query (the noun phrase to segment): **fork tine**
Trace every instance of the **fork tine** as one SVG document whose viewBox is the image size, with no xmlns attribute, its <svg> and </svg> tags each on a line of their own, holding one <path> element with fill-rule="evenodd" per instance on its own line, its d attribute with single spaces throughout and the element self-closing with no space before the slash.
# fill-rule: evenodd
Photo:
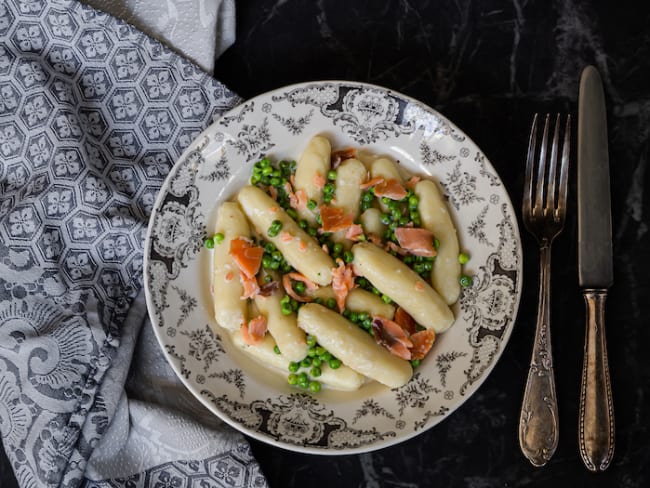
<svg viewBox="0 0 650 488">
<path fill-rule="evenodd" d="M 545 122 L 540 150 L 539 161 L 537 172 L 537 179 L 535 200 L 533 212 L 543 210 L 544 198 L 544 186 L 547 154 L 548 148 L 548 138 L 549 120 L 550 116 L 548 113 L 545 118 Z"/>
<path fill-rule="evenodd" d="M 537 128 L 538 115 L 537 112 L 534 116 L 530 132 L 529 142 L 526 163 L 524 185 L 525 184 L 522 207 L 522 213 L 526 216 L 530 217 L 532 212 L 532 198 L 533 178 L 532 176 L 536 150 Z"/>
<path fill-rule="evenodd" d="M 560 114 L 558 113 L 556 117 L 554 132 L 551 150 L 549 166 L 548 183 L 546 195 L 546 204 L 545 206 L 546 210 L 552 212 L 555 207 L 556 184 L 556 171 L 558 155 L 559 134 L 560 122 Z"/>
<path fill-rule="evenodd" d="M 571 122 L 571 116 L 568 114 L 566 123 L 564 137 L 560 171 L 560 184 L 558 194 L 558 212 L 561 218 L 563 218 L 566 211 L 566 204 L 568 185 L 568 170 L 570 155 L 570 144 Z"/>
</svg>

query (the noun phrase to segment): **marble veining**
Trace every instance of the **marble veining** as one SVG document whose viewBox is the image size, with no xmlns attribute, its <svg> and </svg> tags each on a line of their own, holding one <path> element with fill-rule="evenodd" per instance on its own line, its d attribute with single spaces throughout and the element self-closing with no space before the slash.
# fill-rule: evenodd
<svg viewBox="0 0 650 488">
<path fill-rule="evenodd" d="M 437 426 L 400 445 L 361 455 L 328 457 L 297 454 L 251 440 L 253 451 L 272 487 L 418 487 L 441 486 L 449 488 L 546 487 L 642 488 L 650 485 L 650 421 L 648 345 L 650 341 L 650 235 L 648 228 L 650 174 L 647 170 L 650 140 L 650 2 L 586 0 L 252 0 L 237 2 L 237 42 L 215 63 L 215 76 L 245 98 L 288 84 L 309 80 L 342 79 L 376 83 L 417 98 L 445 114 L 476 142 L 494 165 L 516 206 L 520 206 L 528 131 L 534 112 L 571 112 L 576 122 L 579 75 L 585 64 L 595 64 L 603 78 L 608 108 L 615 277 L 607 305 L 607 336 L 617 428 L 616 452 L 610 469 L 597 477 L 587 472 L 578 456 L 578 402 L 584 334 L 584 305 L 577 284 L 575 165 L 571 175 L 568 216 L 565 231 L 554 244 L 551 319 L 559 408 L 560 439 L 556 453 L 544 468 L 533 468 L 521 454 L 517 441 L 517 426 L 535 323 L 537 280 L 536 244 L 524 233 L 524 289 L 518 320 L 509 345 L 491 376 L 468 402 Z M 7 464 L 0 463 L 2 487 L 13 487 Z"/>
<path fill-rule="evenodd" d="M 533 468 L 522 455 L 517 444 L 517 425 L 534 331 L 538 272 L 535 241 L 524 233 L 524 291 L 517 324 L 510 343 L 497 367 L 475 396 L 438 426 L 400 445 L 362 455 L 328 458 L 294 454 L 253 441 L 253 449 L 272 486 L 328 486 L 335 484 L 357 487 L 423 487 L 434 486 L 479 488 L 506 487 L 572 486 L 641 488 L 650 484 L 648 382 L 650 365 L 643 359 L 650 335 L 646 322 L 650 314 L 650 264 L 647 191 L 650 177 L 647 167 L 650 130 L 650 53 L 650 4 L 625 0 L 614 3 L 595 0 L 444 0 L 356 1 L 259 0 L 238 3 L 238 41 L 216 64 L 215 75 L 246 98 L 299 80 L 346 79 L 376 83 L 420 99 L 448 116 L 484 150 L 508 189 L 516 209 L 520 207 L 527 136 L 533 112 L 570 112 L 577 126 L 577 101 L 580 72 L 588 63 L 597 66 L 603 79 L 608 107 L 615 279 L 607 303 L 607 334 L 617 426 L 617 450 L 608 472 L 594 477 L 583 466 L 578 453 L 578 403 L 584 333 L 584 306 L 577 282 L 575 150 L 569 190 L 569 211 L 565 231 L 554 244 L 551 319 L 559 408 L 560 439 L 556 453 L 543 469 Z"/>
</svg>

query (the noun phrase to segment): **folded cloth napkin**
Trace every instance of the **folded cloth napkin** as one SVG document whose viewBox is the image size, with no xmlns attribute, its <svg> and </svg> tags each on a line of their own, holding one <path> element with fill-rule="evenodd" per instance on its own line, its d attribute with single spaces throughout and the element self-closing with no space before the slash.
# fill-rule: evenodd
<svg viewBox="0 0 650 488">
<path fill-rule="evenodd" d="M 244 438 L 210 416 L 184 391 L 164 361 L 152 337 L 150 324 L 141 325 L 147 313 L 141 295 L 143 238 L 156 193 L 171 166 L 191 140 L 215 118 L 240 101 L 232 92 L 188 61 L 121 20 L 72 0 L 20 0 L 0 3 L 0 434 L 20 487 L 129 486 L 266 486 Z M 134 352 L 138 355 L 128 375 Z"/>
<path fill-rule="evenodd" d="M 234 31 L 231 27 L 234 22 L 234 0 L 82 0 L 87 4 L 124 20 L 154 38 L 160 40 L 197 64 L 208 73 L 212 73 L 215 59 L 234 41 Z"/>
</svg>

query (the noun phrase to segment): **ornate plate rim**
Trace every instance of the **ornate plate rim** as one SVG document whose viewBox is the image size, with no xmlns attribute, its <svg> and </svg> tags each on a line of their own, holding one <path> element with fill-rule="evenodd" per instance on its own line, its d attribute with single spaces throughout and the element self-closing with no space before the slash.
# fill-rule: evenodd
<svg viewBox="0 0 650 488">
<path fill-rule="evenodd" d="M 366 453 L 392 446 L 406 441 L 424 433 L 437 425 L 463 405 L 479 390 L 496 366 L 508 344 L 519 313 L 523 284 L 523 254 L 519 224 L 511 197 L 501 179 L 489 160 L 485 157 L 485 163 L 502 185 L 502 192 L 505 199 L 503 206 L 507 207 L 513 217 L 512 228 L 515 240 L 515 249 L 517 258 L 516 269 L 516 291 L 510 321 L 490 362 L 470 386 L 470 391 L 445 411 L 443 416 L 428 422 L 420 429 L 398 432 L 394 437 L 385 437 L 371 444 L 362 444 L 356 447 L 337 448 L 304 446 L 280 441 L 270 436 L 243 425 L 220 409 L 200 392 L 195 383 L 184 377 L 179 366 L 165 349 L 166 342 L 158 325 L 150 289 L 150 282 L 148 272 L 150 246 L 156 214 L 165 196 L 165 192 L 176 173 L 177 165 L 195 150 L 199 142 L 221 121 L 226 117 L 235 115 L 248 103 L 306 87 L 320 85 L 343 85 L 381 91 L 405 101 L 434 115 L 446 123 L 451 131 L 462 135 L 471 144 L 480 150 L 479 146 L 453 122 L 433 108 L 414 98 L 392 89 L 371 83 L 343 80 L 316 80 L 295 83 L 264 92 L 246 100 L 224 113 L 196 136 L 175 162 L 162 184 L 154 202 L 145 237 L 143 259 L 144 287 L 147 309 L 156 338 L 166 359 L 178 378 L 197 400 L 216 416 L 235 429 L 259 441 L 294 452 L 333 456 Z M 297 391 L 286 396 L 296 396 L 312 397 L 308 394 Z M 283 396 L 279 391 L 276 398 Z"/>
</svg>

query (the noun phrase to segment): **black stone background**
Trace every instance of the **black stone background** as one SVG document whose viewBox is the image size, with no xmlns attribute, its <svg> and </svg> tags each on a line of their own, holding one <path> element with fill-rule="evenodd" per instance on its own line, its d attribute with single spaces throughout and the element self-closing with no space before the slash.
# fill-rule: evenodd
<svg viewBox="0 0 650 488">
<path fill-rule="evenodd" d="M 521 456 L 516 435 L 519 411 L 533 338 L 537 293 L 537 251 L 534 239 L 521 228 L 524 254 L 524 285 L 517 323 L 508 346 L 491 375 L 474 396 L 438 426 L 402 444 L 367 454 L 330 457 L 298 454 L 251 440 L 253 450 L 272 487 L 467 487 L 471 488 L 556 486 L 637 488 L 650 486 L 649 414 L 650 262 L 648 223 L 650 175 L 647 171 L 650 138 L 650 2 L 626 0 L 372 0 L 238 0 L 237 5 L 237 42 L 217 61 L 215 76 L 246 98 L 295 82 L 336 79 L 376 83 L 416 98 L 442 112 L 480 146 L 501 177 L 518 211 L 520 207 L 528 132 L 533 112 L 571 112 L 576 123 L 579 74 L 586 64 L 595 64 L 603 76 L 608 104 L 615 278 L 607 306 L 607 332 L 616 414 L 616 455 L 608 472 L 594 476 L 583 467 L 577 448 L 577 415 L 585 316 L 577 280 L 575 164 L 571 170 L 570 205 L 565 230 L 554 243 L 552 286 L 552 334 L 559 405 L 560 443 L 554 456 L 545 468 L 534 468 Z M 0 455 L 0 487 L 17 487 L 5 457 Z"/>
</svg>

